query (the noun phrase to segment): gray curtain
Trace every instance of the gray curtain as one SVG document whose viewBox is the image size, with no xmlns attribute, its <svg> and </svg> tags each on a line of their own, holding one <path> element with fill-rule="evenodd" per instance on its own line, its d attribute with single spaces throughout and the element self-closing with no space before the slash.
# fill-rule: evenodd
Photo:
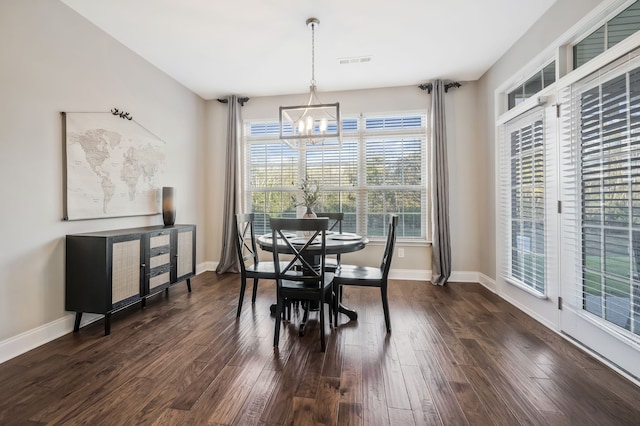
<svg viewBox="0 0 640 426">
<path fill-rule="evenodd" d="M 451 258 L 449 212 L 448 181 L 447 147 L 444 98 L 445 94 L 445 83 L 439 79 L 433 82 L 432 95 L 432 181 L 433 185 L 432 210 L 432 228 L 433 232 L 432 247 L 432 284 L 441 286 L 446 284 L 451 274 Z"/>
<path fill-rule="evenodd" d="M 241 131 L 241 107 L 239 104 L 237 96 L 233 95 L 228 97 L 228 117 L 227 140 L 226 169 L 223 221 L 222 242 L 222 247 L 220 260 L 216 269 L 216 273 L 239 272 L 239 262 L 236 247 L 236 225 L 235 216 L 238 211 L 238 206 L 239 202 L 238 195 L 239 188 L 238 163 L 238 148 L 240 143 Z"/>
</svg>

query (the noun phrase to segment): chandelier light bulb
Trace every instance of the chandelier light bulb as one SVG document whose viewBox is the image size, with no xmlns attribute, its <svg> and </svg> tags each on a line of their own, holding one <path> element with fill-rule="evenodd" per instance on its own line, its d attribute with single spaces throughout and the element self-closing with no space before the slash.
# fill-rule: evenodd
<svg viewBox="0 0 640 426">
<path fill-rule="evenodd" d="M 298 131 L 299 134 L 303 134 L 305 130 L 305 125 L 302 119 L 298 123 L 297 127 Z"/>
<path fill-rule="evenodd" d="M 313 127 L 314 121 L 312 116 L 307 116 L 306 121 L 306 129 L 309 134 L 311 134 L 313 130 Z"/>
<path fill-rule="evenodd" d="M 326 118 L 322 118 L 320 121 L 320 123 L 319 128 L 320 132 L 324 134 L 326 132 L 328 125 L 327 119 Z"/>
</svg>

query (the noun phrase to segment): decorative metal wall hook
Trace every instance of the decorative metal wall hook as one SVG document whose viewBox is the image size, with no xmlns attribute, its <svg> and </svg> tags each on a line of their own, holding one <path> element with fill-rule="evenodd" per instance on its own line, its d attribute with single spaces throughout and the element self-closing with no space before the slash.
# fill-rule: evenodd
<svg viewBox="0 0 640 426">
<path fill-rule="evenodd" d="M 425 91 L 425 90 L 430 94 L 432 90 L 433 86 L 433 84 L 431 83 L 424 84 L 424 83 L 418 86 L 421 90 Z"/>
<path fill-rule="evenodd" d="M 250 100 L 250 98 L 248 97 L 239 97 L 238 99 L 237 97 L 237 102 L 242 106 Z M 228 99 L 218 98 L 217 101 L 221 103 L 228 103 Z"/>
<path fill-rule="evenodd" d="M 446 84 L 445 83 L 444 89 L 445 87 L 445 93 L 447 93 L 450 88 L 457 88 L 461 87 L 461 84 L 458 82 L 451 82 Z"/>
<path fill-rule="evenodd" d="M 132 120 L 133 117 L 127 112 L 121 111 L 120 111 L 116 108 L 111 109 L 111 111 L 112 114 L 120 117 L 124 119 Z"/>
<path fill-rule="evenodd" d="M 461 83 L 457 82 L 449 82 L 444 85 L 444 90 L 446 94 L 450 88 L 457 88 L 461 87 Z M 424 83 L 417 86 L 422 90 L 426 90 L 429 94 L 432 92 L 433 88 L 433 84 L 431 83 Z"/>
</svg>

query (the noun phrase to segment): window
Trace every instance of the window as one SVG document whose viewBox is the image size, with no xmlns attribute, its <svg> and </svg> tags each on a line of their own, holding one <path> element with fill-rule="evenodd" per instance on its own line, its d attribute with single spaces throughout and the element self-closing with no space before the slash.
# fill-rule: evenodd
<svg viewBox="0 0 640 426">
<path fill-rule="evenodd" d="M 633 34 L 640 29 L 640 2 L 636 1 L 620 13 L 573 46 L 573 67 L 576 69 L 626 38 Z"/>
<path fill-rule="evenodd" d="M 506 228 L 505 237 L 508 254 L 503 273 L 509 282 L 541 294 L 545 294 L 545 151 L 543 117 L 541 111 L 537 110 L 521 118 L 517 118 L 505 125 L 505 133 L 501 144 L 502 170 L 502 226 Z"/>
<path fill-rule="evenodd" d="M 388 213 L 399 214 L 398 237 L 425 241 L 427 236 L 426 115 L 420 114 L 364 115 L 358 118 L 343 119 L 343 141 L 341 147 L 335 142 L 326 142 L 323 149 L 308 148 L 295 151 L 278 139 L 278 122 L 246 122 L 245 137 L 246 201 L 256 216 L 256 232 L 265 233 L 269 231 L 268 219 L 275 216 L 295 217 L 299 183 L 305 176 L 320 183 L 321 199 L 317 211 L 341 211 L 346 214 L 342 230 L 384 239 L 387 226 Z M 334 143 L 335 149 L 330 147 Z"/>
<path fill-rule="evenodd" d="M 525 83 L 508 93 L 508 109 L 511 109 L 533 96 L 544 88 L 545 88 L 554 83 L 556 74 L 555 69 L 556 63 L 553 61 L 531 76 Z"/>
<path fill-rule="evenodd" d="M 640 115 L 640 66 L 634 69 L 578 85 L 574 101 L 577 114 L 579 163 L 581 240 L 582 254 L 578 260 L 582 278 L 581 292 L 582 308 L 587 312 L 640 336 Z"/>
</svg>

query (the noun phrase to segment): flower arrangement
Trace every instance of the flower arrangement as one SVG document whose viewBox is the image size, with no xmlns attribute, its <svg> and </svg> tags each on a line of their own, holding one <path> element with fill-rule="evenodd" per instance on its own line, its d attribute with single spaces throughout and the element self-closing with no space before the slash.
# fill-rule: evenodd
<svg viewBox="0 0 640 426">
<path fill-rule="evenodd" d="M 302 198 L 302 202 L 296 202 L 296 206 L 305 206 L 307 209 L 307 211 L 311 211 L 318 202 L 320 197 L 320 188 L 318 182 L 310 180 L 307 176 L 303 179 L 299 188 L 303 194 Z M 291 197 L 296 201 L 295 196 Z"/>
</svg>

